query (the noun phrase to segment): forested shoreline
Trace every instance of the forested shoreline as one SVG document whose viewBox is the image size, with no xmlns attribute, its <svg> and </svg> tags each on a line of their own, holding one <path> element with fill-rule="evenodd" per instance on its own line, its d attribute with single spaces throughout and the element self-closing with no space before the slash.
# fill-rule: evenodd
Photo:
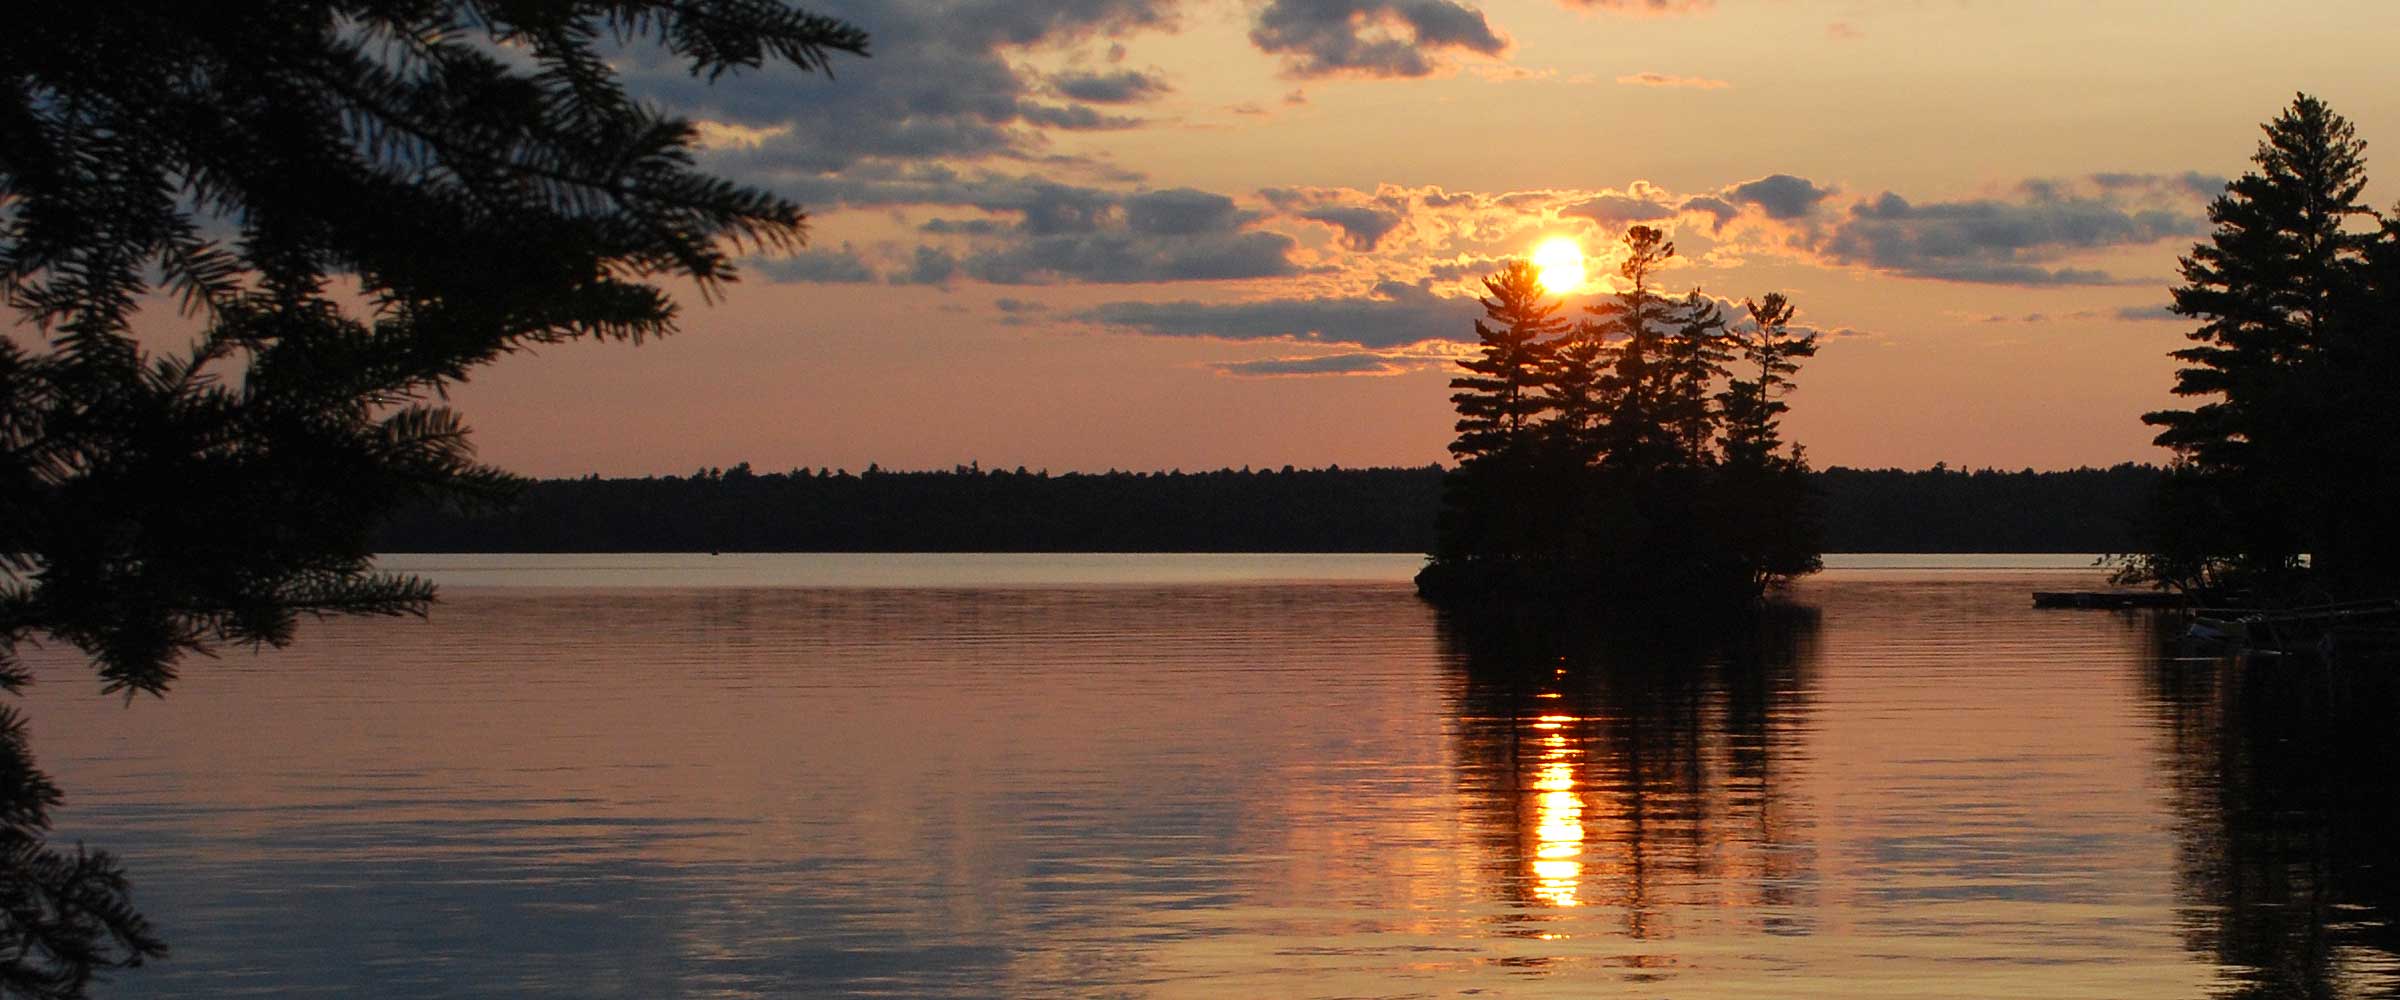
<svg viewBox="0 0 2400 1000">
<path fill-rule="evenodd" d="M 760 474 L 742 465 L 683 476 L 561 479 L 533 482 L 508 510 L 472 516 L 424 504 L 403 512 L 379 531 L 375 547 L 386 552 L 900 551 L 1424 552 L 1430 547 L 1441 498 L 1443 467 L 1068 473 L 962 468 L 931 472 L 804 470 Z M 2162 470 L 2128 463 L 2110 468 L 2055 471 L 1823 469 L 1809 477 L 1822 499 L 1826 552 L 2123 552 L 2136 545 L 2135 528 Z"/>
</svg>

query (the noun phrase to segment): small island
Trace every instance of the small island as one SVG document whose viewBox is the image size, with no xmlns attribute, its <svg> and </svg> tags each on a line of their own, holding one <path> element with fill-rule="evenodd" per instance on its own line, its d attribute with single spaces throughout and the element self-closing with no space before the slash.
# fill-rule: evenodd
<svg viewBox="0 0 2400 1000">
<path fill-rule="evenodd" d="M 1816 354 L 1816 333 L 1793 327 L 1794 305 L 1776 292 L 1734 308 L 1696 288 L 1678 297 L 1661 292 L 1658 278 L 1676 250 L 1659 229 L 1633 225 L 1622 239 L 1615 290 L 1572 323 L 1552 293 L 1581 283 L 1580 272 L 1563 282 L 1551 267 L 1515 260 L 1484 281 L 1486 319 L 1475 324 L 1481 349 L 1450 384 L 1458 416 L 1435 551 L 1415 582 L 1423 597 L 1447 607 L 1526 602 L 1724 608 L 1751 604 L 1785 581 L 1820 569 L 1820 522 L 1803 448 L 1782 438 L 1779 423 L 1801 361 Z"/>
</svg>

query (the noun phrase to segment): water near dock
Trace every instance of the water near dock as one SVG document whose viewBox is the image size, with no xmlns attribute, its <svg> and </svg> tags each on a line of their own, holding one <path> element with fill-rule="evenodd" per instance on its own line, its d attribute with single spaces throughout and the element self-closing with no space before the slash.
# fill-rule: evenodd
<svg viewBox="0 0 2400 1000">
<path fill-rule="evenodd" d="M 2398 987 L 2393 796 L 2372 763 L 2392 757 L 2382 692 L 2165 655 L 2147 612 L 2034 611 L 2029 591 L 2099 589 L 2088 558 L 1845 557 L 1792 595 L 1807 611 L 1742 628 L 1660 629 L 1638 637 L 1500 633 L 1444 621 L 1409 591 L 1415 556 L 739 556 L 395 557 L 447 586 L 434 619 L 312 623 L 292 649 L 192 663 L 166 701 L 103 699 L 87 669 L 53 649 L 26 704 L 36 750 L 69 795 L 58 834 L 122 853 L 174 956 L 120 976 L 101 995 L 1073 997 L 2018 997 L 2373 996 Z"/>
</svg>

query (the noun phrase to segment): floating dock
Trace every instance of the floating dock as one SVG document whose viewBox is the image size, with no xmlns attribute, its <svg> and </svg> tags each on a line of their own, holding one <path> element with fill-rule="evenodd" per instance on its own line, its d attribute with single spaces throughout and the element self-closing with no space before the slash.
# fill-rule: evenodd
<svg viewBox="0 0 2400 1000">
<path fill-rule="evenodd" d="M 2179 608 L 2191 606 L 2189 598 L 2182 594 L 2158 591 L 2046 592 L 2033 592 L 2033 607 L 2040 608 L 2110 609 L 2156 608 Z"/>
</svg>

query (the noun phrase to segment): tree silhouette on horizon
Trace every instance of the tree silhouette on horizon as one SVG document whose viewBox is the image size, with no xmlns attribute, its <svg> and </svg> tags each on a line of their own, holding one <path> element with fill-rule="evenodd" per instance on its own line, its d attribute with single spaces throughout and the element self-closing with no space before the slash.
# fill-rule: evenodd
<svg viewBox="0 0 2400 1000">
<path fill-rule="evenodd" d="M 2177 358 L 2174 392 L 2192 405 L 2142 416 L 2177 458 L 2161 488 L 2149 550 L 2134 558 L 2124 577 L 2195 589 L 2339 592 L 2391 591 L 2400 568 L 2400 530 L 2391 526 L 2388 506 L 2400 493 L 2400 415 L 2388 403 L 2393 379 L 2400 376 L 2400 342 L 2392 318 L 2400 283 L 2400 232 L 2364 203 L 2365 147 L 2351 123 L 2315 97 L 2302 93 L 2269 123 L 2252 158 L 2255 169 L 2232 181 L 2207 209 L 2213 232 L 2179 262 L 2184 283 L 2173 290 L 2175 313 L 2200 321 Z"/>
<path fill-rule="evenodd" d="M 1731 378 L 1718 400 L 1726 419 L 1723 448 L 1729 462 L 1763 463 L 1782 448 L 1779 425 L 1781 415 L 1790 409 L 1784 398 L 1795 387 L 1791 379 L 1799 369 L 1798 360 L 1815 356 L 1818 336 L 1813 331 L 1794 336 L 1789 329 L 1795 308 L 1782 293 L 1768 293 L 1759 300 L 1745 300 L 1744 306 L 1753 334 L 1737 336 L 1737 348 L 1743 364 L 1756 366 L 1756 379 Z"/>
</svg>

